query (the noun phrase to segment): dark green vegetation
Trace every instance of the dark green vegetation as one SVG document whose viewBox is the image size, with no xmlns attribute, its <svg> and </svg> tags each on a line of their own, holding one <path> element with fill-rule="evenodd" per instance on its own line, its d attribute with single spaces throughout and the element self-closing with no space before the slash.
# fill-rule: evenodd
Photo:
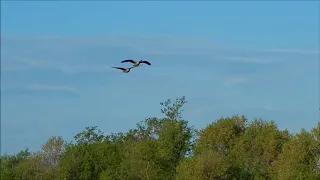
<svg viewBox="0 0 320 180">
<path fill-rule="evenodd" d="M 42 151 L 33 153 L 25 150 L 15 155 L 5 155 L 1 157 L 1 179 L 8 180 L 121 180 L 234 180 L 320 180 L 320 123 L 309 132 L 303 130 L 297 134 L 290 134 L 287 130 L 282 131 L 278 129 L 275 123 L 258 119 L 248 122 L 244 116 L 236 116 L 229 118 L 222 118 L 210 124 L 202 130 L 198 131 L 188 125 L 187 121 L 182 120 L 181 109 L 186 102 L 184 97 L 173 102 L 169 100 L 161 104 L 163 107 L 162 112 L 166 117 L 159 119 L 155 117 L 138 123 L 136 128 L 124 133 L 105 135 L 95 127 L 88 127 L 82 132 L 74 136 L 75 142 L 66 143 L 61 137 L 51 137 L 42 147 Z"/>
</svg>

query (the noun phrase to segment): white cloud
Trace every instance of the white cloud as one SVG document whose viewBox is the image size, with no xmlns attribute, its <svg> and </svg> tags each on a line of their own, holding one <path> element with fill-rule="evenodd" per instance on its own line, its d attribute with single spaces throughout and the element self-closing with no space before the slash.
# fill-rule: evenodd
<svg viewBox="0 0 320 180">
<path fill-rule="evenodd" d="M 203 116 L 211 113 L 215 111 L 218 108 L 215 106 L 205 106 L 207 107 L 194 108 L 189 110 L 187 114 L 190 116 L 194 116 L 198 117 L 199 116 Z"/>
<path fill-rule="evenodd" d="M 262 49 L 264 50 L 259 50 L 259 52 L 263 52 L 278 53 L 283 53 L 298 54 L 313 55 L 315 55 L 320 54 L 320 51 L 313 50 L 309 50 L 293 49 Z"/>
<path fill-rule="evenodd" d="M 43 84 L 33 84 L 35 85 L 30 85 L 26 87 L 27 88 L 25 89 L 38 91 L 45 90 L 62 91 L 75 92 L 77 89 L 73 87 L 57 85 Z"/>
<path fill-rule="evenodd" d="M 225 85 L 230 85 L 228 86 L 233 85 L 246 83 L 248 82 L 248 78 L 242 77 L 231 77 L 233 78 L 229 78 L 225 79 L 224 84 Z"/>
<path fill-rule="evenodd" d="M 271 106 L 265 105 L 267 106 L 265 106 L 262 108 L 268 111 L 279 111 L 279 109 Z"/>
<path fill-rule="evenodd" d="M 129 64 L 120 64 L 119 61 L 123 59 L 130 58 L 137 59 L 152 58 L 154 62 L 164 65 L 164 61 L 180 62 L 189 66 L 193 65 L 195 61 L 200 62 L 224 61 L 253 64 L 267 64 L 279 62 L 279 58 L 275 58 L 279 52 L 286 53 L 315 54 L 320 53 L 316 51 L 268 49 L 270 50 L 247 50 L 228 47 L 224 45 L 217 44 L 203 37 L 182 36 L 156 35 L 154 36 L 103 36 L 99 37 L 95 36 L 71 37 L 46 37 L 42 36 L 26 37 L 15 37 L 3 36 L 1 40 L 2 42 L 2 51 L 1 56 L 2 64 L 1 71 L 18 71 L 36 68 L 55 69 L 69 74 L 86 73 L 103 73 L 111 71 L 111 66 L 126 66 Z M 269 53 L 268 57 L 261 57 L 264 53 Z"/>
<path fill-rule="evenodd" d="M 1 91 L 5 93 L 5 94 L 18 95 L 25 97 L 35 96 L 40 95 L 40 96 L 48 94 L 55 96 L 62 97 L 78 97 L 79 95 L 77 89 L 77 88 L 69 86 L 50 84 L 28 84 L 30 85 L 11 86 L 3 88 L 1 88 Z"/>
<path fill-rule="evenodd" d="M 269 64 L 279 62 L 279 58 L 275 58 L 273 55 L 266 57 L 259 55 L 259 51 L 238 49 L 219 45 L 212 42 L 202 37 L 182 36 L 162 36 L 106 36 L 98 37 L 94 36 L 90 37 L 45 37 L 41 36 L 29 37 L 6 37 L 2 38 L 2 51 L 1 56 L 2 64 L 1 71 L 16 71 L 38 69 L 52 69 L 60 71 L 67 74 L 90 73 L 102 73 L 113 72 L 110 66 L 129 66 L 129 64 L 121 64 L 120 60 L 127 58 L 139 59 L 143 57 L 150 59 L 154 62 L 153 70 L 159 66 L 165 67 L 168 61 L 176 62 L 179 68 L 182 65 L 195 68 L 194 64 L 199 62 L 208 64 L 214 62 L 226 62 L 230 63 L 237 62 L 239 66 L 233 66 L 241 68 L 239 63 L 251 64 L 255 64 L 260 67 L 255 67 L 250 69 L 256 71 L 265 64 Z M 238 77 L 225 80 L 226 85 L 245 83 L 247 79 Z M 287 50 L 284 52 L 291 53 L 302 52 L 302 50 Z M 161 69 L 157 71 L 152 71 L 153 74 L 158 73 L 167 74 Z M 261 52 L 269 52 L 273 54 L 275 50 L 262 50 Z M 201 65 L 201 69 L 203 70 L 206 65 Z M 221 70 L 226 67 L 218 66 Z"/>
<path fill-rule="evenodd" d="M 99 65 L 89 64 L 83 65 L 75 64 L 73 65 L 67 62 L 63 63 L 64 62 L 47 62 L 35 59 L 25 58 L 26 59 L 20 58 L 16 58 L 13 63 L 3 63 L 3 67 L 2 71 L 18 71 L 31 69 L 36 68 L 40 68 L 53 69 L 61 71 L 68 74 L 75 74 L 85 72 L 99 73 L 112 71 L 110 69 L 111 65 Z"/>
<path fill-rule="evenodd" d="M 272 63 L 275 62 L 271 59 L 266 59 L 252 58 L 248 57 L 250 58 L 244 57 L 222 57 L 222 59 L 223 59 L 235 62 L 251 63 L 266 64 Z"/>
</svg>

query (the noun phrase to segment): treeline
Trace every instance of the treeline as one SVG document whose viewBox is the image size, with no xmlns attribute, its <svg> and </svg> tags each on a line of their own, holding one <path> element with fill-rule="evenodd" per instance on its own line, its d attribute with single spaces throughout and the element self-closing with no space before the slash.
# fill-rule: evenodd
<svg viewBox="0 0 320 180">
<path fill-rule="evenodd" d="M 166 116 L 162 118 L 150 118 L 137 124 L 136 128 L 132 129 L 126 133 L 121 133 L 105 135 L 96 127 L 89 127 L 74 136 L 74 142 L 66 142 L 60 137 L 51 137 L 42 147 L 41 151 L 32 153 L 27 149 L 15 155 L 1 155 L 1 180 L 299 180 L 320 180 L 320 123 L 309 132 L 303 130 L 297 134 L 292 134 L 285 130 L 279 130 L 274 122 L 258 119 L 248 122 L 245 116 L 236 116 L 229 118 L 221 118 L 199 131 L 188 125 L 187 121 L 183 120 L 181 115 L 183 106 L 186 102 L 185 97 L 178 98 L 173 102 L 169 100 L 163 102 L 161 111 Z"/>
</svg>

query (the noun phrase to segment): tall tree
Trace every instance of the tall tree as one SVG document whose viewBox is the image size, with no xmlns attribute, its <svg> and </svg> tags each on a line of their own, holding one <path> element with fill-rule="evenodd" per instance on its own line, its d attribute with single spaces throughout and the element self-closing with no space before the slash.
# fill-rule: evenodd
<svg viewBox="0 0 320 180">
<path fill-rule="evenodd" d="M 42 158 L 42 162 L 45 167 L 52 168 L 56 168 L 62 155 L 65 151 L 66 145 L 67 145 L 65 141 L 63 140 L 61 136 L 56 137 L 54 136 L 52 137 L 50 137 L 46 143 L 42 146 L 42 154 L 41 152 Z"/>
<path fill-rule="evenodd" d="M 85 180 L 94 179 L 99 179 L 99 174 L 103 171 L 102 162 L 103 156 L 99 157 L 98 153 L 103 145 L 104 136 L 101 130 L 100 130 L 95 126 L 91 127 L 86 127 L 85 130 L 79 133 L 74 136 L 76 143 L 71 143 L 66 147 L 66 151 L 61 158 L 61 162 L 59 167 L 61 178 L 70 179 L 81 179 Z"/>
<path fill-rule="evenodd" d="M 246 125 L 247 120 L 245 116 L 234 116 L 230 118 L 221 118 L 217 120 L 218 121 L 212 123 L 199 132 L 198 137 L 199 135 L 199 139 L 196 144 L 195 149 L 195 154 L 198 154 L 204 151 L 209 150 L 213 150 L 222 153 L 227 154 L 230 152 L 237 141 L 245 131 Z"/>
<path fill-rule="evenodd" d="M 319 139 L 317 138 L 319 131 L 319 123 L 318 126 L 313 129 L 312 133 L 307 132 L 304 128 L 299 134 L 296 134 L 289 142 L 284 145 L 283 150 L 273 167 L 276 174 L 276 178 L 280 180 L 298 179 L 315 180 L 319 179 L 319 155 L 320 157 L 319 148 L 320 148 L 319 143 Z"/>
<path fill-rule="evenodd" d="M 221 118 L 214 122 L 209 125 L 198 133 L 198 139 L 196 142 L 194 149 L 194 156 L 182 162 L 177 169 L 178 169 L 178 174 L 177 178 L 180 179 L 188 178 L 189 179 L 227 179 L 231 176 L 227 175 L 229 170 L 232 166 L 232 161 L 231 152 L 236 143 L 243 133 L 244 133 L 245 129 L 246 118 L 243 116 L 235 116 L 231 118 Z"/>
<path fill-rule="evenodd" d="M 15 155 L 8 155 L 6 154 L 1 156 L 1 179 L 15 179 L 17 175 L 17 170 L 19 165 L 26 160 L 31 157 L 31 153 L 27 147 L 26 149 L 21 151 Z"/>
<path fill-rule="evenodd" d="M 289 139 L 289 135 L 287 131 L 279 131 L 276 125 L 273 121 L 269 122 L 261 119 L 256 119 L 250 123 L 246 130 L 237 142 L 232 151 L 231 154 L 234 158 L 234 177 L 238 179 L 272 179 L 272 173 L 270 168 L 273 163 L 281 152 L 283 146 Z"/>
<path fill-rule="evenodd" d="M 124 147 L 124 158 L 120 165 L 119 174 L 121 174 L 121 179 L 173 179 L 175 176 L 175 169 L 190 149 L 192 133 L 193 133 L 193 128 L 188 126 L 186 121 L 182 120 L 182 108 L 184 103 L 186 103 L 185 98 L 177 98 L 175 102 L 168 100 L 162 103 L 163 108 L 160 111 L 166 116 L 162 119 L 154 118 L 149 118 L 137 124 L 137 128 L 132 130 L 128 133 Z"/>
<path fill-rule="evenodd" d="M 255 180 L 288 180 L 295 179 L 316 180 L 320 179 L 320 123 L 309 132 L 303 129 L 300 133 L 293 135 L 286 130 L 279 130 L 274 121 L 267 121 L 258 119 L 248 122 L 245 116 L 237 116 L 221 118 L 207 126 L 198 132 L 183 119 L 183 108 L 186 101 L 184 96 L 174 101 L 170 99 L 160 103 L 163 117 L 152 117 L 138 123 L 136 127 L 125 133 L 121 133 L 106 135 L 95 126 L 89 127 L 74 136 L 74 142 L 67 143 L 60 137 L 50 137 L 38 152 L 30 153 L 28 149 L 22 151 L 15 155 L 1 155 L 1 179 L 24 180 L 72 180 L 76 179 L 89 180 L 171 180 L 175 179 L 180 180 L 234 180 L 238 179 Z"/>
</svg>

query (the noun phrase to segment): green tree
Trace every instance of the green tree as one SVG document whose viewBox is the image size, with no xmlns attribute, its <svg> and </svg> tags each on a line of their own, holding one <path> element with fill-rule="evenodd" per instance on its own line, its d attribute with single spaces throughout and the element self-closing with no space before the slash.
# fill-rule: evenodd
<svg viewBox="0 0 320 180">
<path fill-rule="evenodd" d="M 60 137 L 50 137 L 39 152 L 32 153 L 27 149 L 13 155 L 1 155 L 1 179 L 24 180 L 32 179 L 37 180 L 124 180 L 213 180 L 292 180 L 297 179 L 304 180 L 320 180 L 320 123 L 309 132 L 303 129 L 299 134 L 291 135 L 287 130 L 279 131 L 275 122 L 258 119 L 248 122 L 245 116 L 237 116 L 221 118 L 207 126 L 198 132 L 185 121 L 182 115 L 184 104 L 187 103 L 184 96 L 173 101 L 169 100 L 160 103 L 162 107 L 161 111 L 164 116 L 148 118 L 137 123 L 136 127 L 125 133 L 121 133 L 106 135 L 95 126 L 87 127 L 81 132 L 74 136 L 74 142 L 67 143 Z"/>
<path fill-rule="evenodd" d="M 102 131 L 96 126 L 91 126 L 93 127 L 86 127 L 85 130 L 79 133 L 74 136 L 75 141 L 79 144 L 88 144 L 102 142 L 104 139 L 105 138 Z"/>
<path fill-rule="evenodd" d="M 126 135 L 123 148 L 123 160 L 120 164 L 120 168 L 118 169 L 119 179 L 174 179 L 176 167 L 185 156 L 190 149 L 192 133 L 193 133 L 193 128 L 188 126 L 186 121 L 182 120 L 182 108 L 184 103 L 186 103 L 185 98 L 177 98 L 175 102 L 168 100 L 160 104 L 164 107 L 160 111 L 166 116 L 162 119 L 154 118 L 149 118 L 137 124 L 136 128 L 129 131 Z"/>
<path fill-rule="evenodd" d="M 185 158 L 177 168 L 177 174 L 176 179 L 179 180 L 208 180 L 215 179 L 219 180 L 226 179 L 226 180 L 231 178 L 230 177 L 228 173 L 228 169 L 232 166 L 229 162 L 228 157 L 221 153 L 213 150 L 207 150 L 190 158 Z"/>
<path fill-rule="evenodd" d="M 312 133 L 307 132 L 304 128 L 299 134 L 296 134 L 289 142 L 284 145 L 282 153 L 279 156 L 273 167 L 276 174 L 276 179 L 283 180 L 301 179 L 302 180 L 315 180 L 319 179 L 319 147 L 320 149 L 318 136 L 319 134 L 319 123 L 318 126 L 313 129 Z"/>
<path fill-rule="evenodd" d="M 233 171 L 234 177 L 238 179 L 271 179 L 272 173 L 270 168 L 272 164 L 276 159 L 281 152 L 283 146 L 289 139 L 289 135 L 287 131 L 279 131 L 275 123 L 272 120 L 271 122 L 259 119 L 260 120 L 256 119 L 250 123 L 246 130 L 238 140 L 233 149 L 231 155 L 233 158 L 233 165 L 234 163 Z"/>
<path fill-rule="evenodd" d="M 12 179 L 22 180 L 26 179 L 27 180 L 31 179 L 38 180 L 54 180 L 58 179 L 58 167 L 60 158 L 64 151 L 65 141 L 60 137 L 50 137 L 46 143 L 42 147 L 41 151 L 31 154 L 17 165 L 16 168 L 15 175 Z"/>
<path fill-rule="evenodd" d="M 59 166 L 60 178 L 68 180 L 75 179 L 91 180 L 92 179 L 117 179 L 119 176 L 117 172 L 123 157 L 122 158 L 124 140 L 124 136 L 122 133 L 116 134 L 112 134 L 108 136 L 104 136 L 101 130 L 96 127 L 88 127 L 82 132 L 74 136 L 76 143 L 68 145 L 65 152 L 62 157 Z"/>
<path fill-rule="evenodd" d="M 212 150 L 225 154 L 229 154 L 235 144 L 241 136 L 245 131 L 246 125 L 247 120 L 245 116 L 234 116 L 230 118 L 221 118 L 206 127 L 198 133 L 199 139 L 196 144 L 195 149 L 195 155 L 196 155 L 207 150 Z"/>
<path fill-rule="evenodd" d="M 72 179 L 81 179 L 85 180 L 94 179 L 98 179 L 99 173 L 103 170 L 101 167 L 101 159 L 104 157 L 97 157 L 97 150 L 98 152 L 100 147 L 104 137 L 101 131 L 95 126 L 93 127 L 88 127 L 83 131 L 79 133 L 74 136 L 76 142 L 75 144 L 71 143 L 66 146 L 65 152 L 62 156 L 59 168 L 60 176 L 63 179 L 71 180 Z"/>
<path fill-rule="evenodd" d="M 236 143 L 243 133 L 244 133 L 245 129 L 246 118 L 243 116 L 235 116 L 231 118 L 221 118 L 216 121 L 212 123 L 202 130 L 198 132 L 198 138 L 195 145 L 194 150 L 194 156 L 182 162 L 177 169 L 178 173 L 177 179 L 227 179 L 231 176 L 228 175 L 229 168 L 230 170 L 232 166 L 232 161 L 231 152 Z"/>
<path fill-rule="evenodd" d="M 31 153 L 27 147 L 26 149 L 21 151 L 15 155 L 8 155 L 6 154 L 1 156 L 1 179 L 15 179 L 17 175 L 17 170 L 19 165 L 23 162 L 30 158 L 31 154 Z"/>
<path fill-rule="evenodd" d="M 49 178 L 45 176 L 45 171 L 42 169 L 41 164 L 41 157 L 40 153 L 33 153 L 29 158 L 25 160 L 20 163 L 19 164 L 16 169 L 17 169 L 15 176 L 16 177 L 11 180 L 31 180 L 29 179 L 38 180 L 49 180 Z"/>
<path fill-rule="evenodd" d="M 313 137 L 315 142 L 313 146 L 313 154 L 315 159 L 314 160 L 314 165 L 311 171 L 315 174 L 316 179 L 320 179 L 320 122 L 319 122 L 316 127 L 315 127 L 311 130 L 311 134 Z"/>
</svg>

